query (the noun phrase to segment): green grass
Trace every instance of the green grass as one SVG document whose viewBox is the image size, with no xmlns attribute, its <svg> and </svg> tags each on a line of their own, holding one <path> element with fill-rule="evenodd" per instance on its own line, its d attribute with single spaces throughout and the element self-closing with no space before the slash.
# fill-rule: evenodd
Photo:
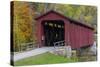
<svg viewBox="0 0 100 67">
<path fill-rule="evenodd" d="M 62 56 L 55 55 L 48 52 L 43 54 L 42 54 L 35 56 L 34 56 L 27 58 L 14 62 L 15 64 L 13 65 L 17 66 L 26 65 L 31 65 L 44 64 L 51 64 L 64 63 L 73 62 L 77 62 L 79 60 L 76 58 L 66 58 Z"/>
<path fill-rule="evenodd" d="M 97 59 L 97 57 L 95 56 L 89 56 L 85 55 L 87 56 L 82 56 L 78 57 L 78 61 L 81 62 L 94 61 L 98 60 Z"/>
</svg>

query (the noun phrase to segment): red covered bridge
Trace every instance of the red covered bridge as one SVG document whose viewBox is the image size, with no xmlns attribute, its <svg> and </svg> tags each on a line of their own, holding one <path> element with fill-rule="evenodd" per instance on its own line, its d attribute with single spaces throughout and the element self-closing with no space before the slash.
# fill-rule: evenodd
<svg viewBox="0 0 100 67">
<path fill-rule="evenodd" d="M 93 43 L 93 28 L 87 25 L 82 23 L 75 20 L 69 19 L 71 18 L 66 17 L 59 13 L 55 11 L 50 11 L 36 18 L 37 24 L 37 36 L 39 44 L 38 47 L 47 46 L 51 46 L 55 45 L 53 43 L 55 42 L 64 40 L 66 44 L 72 45 L 70 46 L 74 49 L 84 47 L 91 46 Z"/>
</svg>

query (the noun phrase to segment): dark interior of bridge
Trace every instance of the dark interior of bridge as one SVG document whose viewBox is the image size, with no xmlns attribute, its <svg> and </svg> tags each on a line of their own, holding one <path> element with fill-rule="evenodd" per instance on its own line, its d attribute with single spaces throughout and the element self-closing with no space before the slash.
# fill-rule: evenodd
<svg viewBox="0 0 100 67">
<path fill-rule="evenodd" d="M 64 31 L 64 22 L 61 20 L 45 20 L 47 21 L 43 21 L 42 26 L 43 24 L 44 36 L 44 40 L 43 41 L 45 46 L 54 46 L 54 42 L 63 41 L 64 39 L 64 34 L 65 36 Z"/>
</svg>

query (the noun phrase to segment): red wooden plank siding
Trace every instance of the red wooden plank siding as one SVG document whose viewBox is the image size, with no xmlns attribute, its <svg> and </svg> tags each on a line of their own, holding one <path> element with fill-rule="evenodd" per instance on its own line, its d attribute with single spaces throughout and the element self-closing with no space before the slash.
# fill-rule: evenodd
<svg viewBox="0 0 100 67">
<path fill-rule="evenodd" d="M 72 23 L 70 25 L 70 41 L 72 48 L 78 48 L 80 44 L 79 41 L 79 31 L 78 26 Z"/>
<path fill-rule="evenodd" d="M 49 12 L 51 11 L 48 12 L 45 14 L 41 16 L 36 19 L 37 21 L 37 37 L 39 43 L 41 43 L 37 46 L 39 47 L 43 46 L 42 40 L 41 40 L 43 35 L 44 36 L 45 36 L 43 32 L 43 30 L 42 21 L 47 20 L 60 20 L 64 21 L 64 25 L 65 35 L 64 34 L 65 41 L 68 45 L 69 43 L 73 49 L 74 49 L 86 46 L 91 45 L 92 45 L 94 40 L 93 39 L 93 29 L 92 28 L 88 26 L 83 24 L 76 21 L 74 21 L 70 19 L 69 18 L 62 15 L 56 12 L 53 11 Z"/>
<path fill-rule="evenodd" d="M 73 33 L 75 33 L 74 37 L 75 36 L 74 43 L 73 44 L 75 45 L 76 48 L 78 48 L 79 45 L 79 42 L 77 42 L 78 41 L 78 28 L 77 25 L 73 24 L 74 28 L 75 31 Z M 75 44 L 74 43 L 75 43 Z"/>
<path fill-rule="evenodd" d="M 76 42 L 74 42 L 76 33 L 75 34 L 74 26 L 71 22 L 70 27 L 70 44 L 72 48 L 76 48 L 75 44 L 76 46 Z"/>
<path fill-rule="evenodd" d="M 80 48 L 82 46 L 83 42 L 83 38 L 82 27 L 80 27 Z"/>
<path fill-rule="evenodd" d="M 70 26 L 69 21 L 65 21 L 65 40 L 66 44 L 69 44 L 70 40 Z"/>
<path fill-rule="evenodd" d="M 39 45 L 38 43 L 38 47 L 40 47 L 41 39 L 40 40 L 41 34 L 41 29 L 37 29 L 40 28 L 41 28 L 41 24 L 40 26 L 39 22 L 38 20 L 36 31 L 37 30 L 37 34 L 36 34 Z"/>
</svg>

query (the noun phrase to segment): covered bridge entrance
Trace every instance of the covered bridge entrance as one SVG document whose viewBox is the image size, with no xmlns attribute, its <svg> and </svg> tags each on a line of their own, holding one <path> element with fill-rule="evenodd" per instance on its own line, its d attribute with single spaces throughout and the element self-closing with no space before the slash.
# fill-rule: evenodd
<svg viewBox="0 0 100 67">
<path fill-rule="evenodd" d="M 93 28 L 87 25 L 82 23 L 83 22 L 79 22 L 70 18 L 66 17 L 59 13 L 55 11 L 52 11 L 52 10 L 48 12 L 43 14 L 43 15 L 40 16 L 34 19 L 37 21 L 37 32 L 36 34 L 38 41 L 39 44 L 37 45 L 38 47 L 47 46 L 51 46 L 55 45 L 52 43 L 60 41 L 64 41 L 66 43 L 63 45 L 68 44 L 73 48 L 71 49 L 75 49 L 79 48 L 93 45 Z"/>
<path fill-rule="evenodd" d="M 43 38 L 42 39 L 44 43 L 45 46 L 54 46 L 53 42 L 54 44 L 54 42 L 63 41 L 64 39 L 64 22 L 61 20 L 46 20 L 42 22 L 43 30 L 44 36 L 42 36 Z"/>
</svg>

